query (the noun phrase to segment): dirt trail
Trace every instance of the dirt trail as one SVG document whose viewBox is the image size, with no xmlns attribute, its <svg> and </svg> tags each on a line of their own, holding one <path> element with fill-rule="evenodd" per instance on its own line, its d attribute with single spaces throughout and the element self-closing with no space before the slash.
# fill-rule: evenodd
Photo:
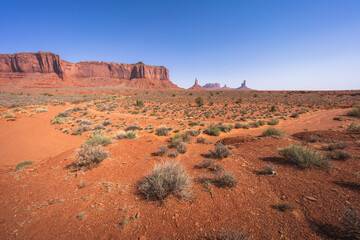
<svg viewBox="0 0 360 240">
<path fill-rule="evenodd" d="M 65 110 L 69 106 L 50 106 L 48 112 L 38 113 L 31 117 L 26 114 L 17 114 L 15 121 L 7 121 L 7 119 L 0 119 L 0 166 L 15 165 L 24 161 L 37 161 L 52 157 L 70 149 L 77 147 L 82 141 L 82 137 L 67 135 L 56 129 L 55 126 L 50 123 L 50 120 L 58 113 Z"/>
</svg>

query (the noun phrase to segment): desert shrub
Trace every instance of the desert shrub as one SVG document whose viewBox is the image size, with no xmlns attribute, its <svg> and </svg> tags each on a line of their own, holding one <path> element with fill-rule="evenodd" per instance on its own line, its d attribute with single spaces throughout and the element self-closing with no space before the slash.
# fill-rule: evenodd
<svg viewBox="0 0 360 240">
<path fill-rule="evenodd" d="M 187 149 L 186 145 L 185 144 L 181 142 L 177 147 L 177 152 L 182 154 L 186 153 Z"/>
<path fill-rule="evenodd" d="M 104 120 L 100 123 L 104 126 L 112 125 L 112 122 L 111 122 L 107 120 Z"/>
<path fill-rule="evenodd" d="M 241 104 L 243 101 L 243 99 L 241 97 L 239 98 L 234 102 L 237 104 Z"/>
<path fill-rule="evenodd" d="M 176 158 L 178 155 L 179 154 L 178 151 L 174 150 L 176 151 L 173 151 L 169 152 L 168 157 Z"/>
<path fill-rule="evenodd" d="M 6 113 L 5 118 L 15 118 L 15 115 L 10 113 L 8 114 L 7 115 Z"/>
<path fill-rule="evenodd" d="M 275 118 L 272 119 L 271 118 L 268 122 L 268 125 L 275 125 L 279 124 L 279 120 Z"/>
<path fill-rule="evenodd" d="M 154 154 L 154 155 L 161 156 L 165 155 L 167 153 L 168 149 L 169 148 L 165 145 L 161 145 L 163 146 L 159 146 L 157 150 Z"/>
<path fill-rule="evenodd" d="M 204 99 L 200 96 L 196 98 L 195 101 L 199 108 L 200 107 L 204 105 Z"/>
<path fill-rule="evenodd" d="M 215 136 L 219 136 L 221 132 L 219 128 L 215 126 L 211 126 L 213 125 L 209 126 L 207 129 L 206 128 L 204 132 L 209 135 Z"/>
<path fill-rule="evenodd" d="M 284 137 L 285 135 L 283 131 L 279 129 L 271 127 L 269 127 L 263 131 L 262 136 L 265 137 L 271 136 L 272 137 Z"/>
<path fill-rule="evenodd" d="M 190 131 L 186 131 L 186 133 L 187 135 L 196 137 L 197 136 L 201 133 L 200 132 L 195 130 L 188 130 Z"/>
<path fill-rule="evenodd" d="M 340 149 L 344 149 L 348 147 L 348 144 L 346 142 L 340 141 L 336 141 L 334 142 L 322 147 L 323 150 L 334 151 L 332 150 Z"/>
<path fill-rule="evenodd" d="M 28 165 L 33 164 L 33 161 L 26 161 L 22 162 L 16 165 L 15 170 L 15 172 L 21 171 L 24 167 Z"/>
<path fill-rule="evenodd" d="M 163 200 L 171 194 L 179 198 L 186 198 L 190 196 L 190 188 L 192 180 L 188 174 L 183 166 L 178 162 L 174 162 L 170 161 L 165 163 L 155 165 L 153 172 L 146 176 L 140 183 L 138 187 L 140 193 L 144 195 L 148 201 L 151 200 Z"/>
<path fill-rule="evenodd" d="M 101 130 L 105 129 L 105 126 L 101 124 L 98 124 L 94 126 L 94 130 Z"/>
<path fill-rule="evenodd" d="M 222 124 L 218 124 L 217 126 L 220 130 L 221 131 L 227 133 L 225 132 L 229 132 L 235 127 L 231 124 L 226 124 L 220 123 Z"/>
<path fill-rule="evenodd" d="M 51 122 L 53 124 L 64 124 L 67 120 L 67 118 L 65 117 L 56 117 L 52 119 Z"/>
<path fill-rule="evenodd" d="M 37 107 L 36 112 L 47 112 L 48 110 L 48 108 L 46 107 L 40 107 L 42 108 L 38 108 Z"/>
<path fill-rule="evenodd" d="M 92 127 L 89 125 L 79 125 L 75 130 L 74 128 L 73 135 L 78 135 L 83 133 L 83 132 L 92 130 Z"/>
<path fill-rule="evenodd" d="M 341 160 L 345 160 L 350 158 L 353 156 L 350 153 L 342 150 L 334 150 L 336 151 L 332 152 L 331 157 L 333 159 Z"/>
<path fill-rule="evenodd" d="M 204 159 L 202 162 L 195 165 L 195 168 L 198 169 L 206 168 L 216 173 L 219 173 L 225 170 L 224 169 L 220 164 L 215 164 L 215 162 L 211 160 L 207 159 Z"/>
<path fill-rule="evenodd" d="M 360 106 L 357 106 L 355 107 L 351 110 L 347 112 L 347 115 L 350 116 L 360 117 Z"/>
<path fill-rule="evenodd" d="M 160 127 L 156 129 L 156 135 L 161 136 L 167 136 L 169 133 L 169 129 L 165 126 L 160 126 Z"/>
<path fill-rule="evenodd" d="M 353 121 L 352 123 L 348 125 L 347 130 L 350 131 L 356 132 L 360 132 L 360 126 L 357 122 Z"/>
<path fill-rule="evenodd" d="M 108 136 L 103 133 L 102 131 L 98 130 L 97 129 L 90 137 L 90 138 L 85 141 L 85 144 L 91 146 L 103 145 L 104 146 L 108 145 L 112 143 L 111 137 Z"/>
<path fill-rule="evenodd" d="M 63 112 L 58 114 L 54 117 L 66 118 L 64 117 L 70 117 L 70 113 L 68 112 Z"/>
<path fill-rule="evenodd" d="M 234 125 L 235 129 L 237 129 L 241 128 L 242 124 L 238 122 L 234 124 L 236 125 L 235 126 Z"/>
<path fill-rule="evenodd" d="M 142 128 L 140 126 L 136 125 L 130 125 L 132 126 L 128 126 L 125 130 L 126 131 L 130 131 L 141 130 Z"/>
<path fill-rule="evenodd" d="M 144 107 L 144 105 L 143 101 L 139 100 L 136 100 L 136 101 L 135 105 L 139 107 Z"/>
<path fill-rule="evenodd" d="M 220 172 L 222 173 L 217 174 L 213 180 L 211 181 L 218 187 L 227 188 L 231 188 L 236 186 L 237 185 L 237 181 L 233 174 L 225 171 Z"/>
<path fill-rule="evenodd" d="M 301 168 L 309 168 L 314 167 L 325 168 L 329 167 L 330 163 L 330 161 L 323 156 L 320 152 L 314 149 L 307 148 L 299 145 L 293 145 L 291 146 L 283 149 L 279 149 L 279 154 L 286 158 L 292 163 L 296 165 Z"/>
<path fill-rule="evenodd" d="M 278 209 L 278 210 L 283 212 L 288 211 L 292 211 L 296 209 L 294 205 L 292 203 L 288 202 L 282 202 L 284 203 L 280 203 L 274 206 L 276 207 L 274 208 Z"/>
<path fill-rule="evenodd" d="M 183 133 L 185 134 L 177 134 L 170 138 L 171 145 L 173 145 L 173 143 L 177 140 L 181 140 L 183 142 L 190 142 L 191 138 L 190 140 L 190 135 L 187 133 Z M 172 146 L 175 147 L 177 146 Z"/>
<path fill-rule="evenodd" d="M 259 122 L 255 121 L 256 122 L 252 122 L 251 125 L 250 123 L 251 127 L 256 128 L 260 127 L 260 126 Z"/>
<path fill-rule="evenodd" d="M 225 146 L 220 142 L 217 142 L 215 145 L 215 149 L 213 150 L 209 150 L 210 152 L 210 157 L 215 158 L 221 159 L 229 157 L 231 155 L 231 151 Z"/>
<path fill-rule="evenodd" d="M 309 142 L 319 142 L 320 141 L 320 137 L 316 135 L 314 135 L 310 136 L 307 140 Z"/>
<path fill-rule="evenodd" d="M 136 131 L 127 131 L 126 134 L 126 138 L 128 139 L 132 139 L 137 138 L 137 134 Z"/>
<path fill-rule="evenodd" d="M 251 240 L 252 238 L 248 236 L 248 234 L 242 230 L 238 230 L 234 231 L 228 230 L 223 229 L 220 233 L 221 234 L 214 239 L 219 240 Z"/>
<path fill-rule="evenodd" d="M 274 104 L 272 107 L 271 105 L 270 112 L 274 112 L 278 109 L 277 108 Z"/>
<path fill-rule="evenodd" d="M 170 141 L 170 148 L 176 148 L 182 143 L 183 143 L 182 139 L 180 138 L 171 138 Z"/>
<path fill-rule="evenodd" d="M 117 132 L 116 133 L 114 137 L 116 139 L 125 139 L 127 137 L 127 133 L 125 131 L 121 130 Z"/>
<path fill-rule="evenodd" d="M 296 112 L 296 113 L 291 114 L 290 117 L 294 118 L 298 118 L 299 117 L 299 113 Z"/>
<path fill-rule="evenodd" d="M 353 207 L 347 207 L 342 214 L 341 219 L 342 226 L 344 227 L 346 233 L 344 237 L 347 237 L 347 239 L 351 239 L 358 240 L 360 239 L 360 213 Z"/>
<path fill-rule="evenodd" d="M 86 119 L 80 119 L 75 122 L 77 122 L 81 125 L 92 125 L 93 124 L 90 120 Z"/>
<path fill-rule="evenodd" d="M 72 164 L 70 167 L 73 171 L 82 170 L 87 170 L 92 168 L 97 165 L 109 156 L 108 152 L 104 149 L 99 146 L 93 146 L 85 144 L 81 146 L 81 147 L 77 152 L 77 158 Z"/>
<path fill-rule="evenodd" d="M 266 125 L 267 122 L 266 121 L 261 119 L 262 120 L 258 120 L 259 125 L 262 126 Z"/>
<path fill-rule="evenodd" d="M 199 143 L 205 144 L 206 143 L 206 139 L 204 137 L 201 137 L 197 138 L 196 142 Z"/>
<path fill-rule="evenodd" d="M 264 171 L 265 174 L 272 175 L 276 175 L 275 167 L 272 165 L 266 164 L 268 165 L 264 165 L 263 167 Z"/>
</svg>

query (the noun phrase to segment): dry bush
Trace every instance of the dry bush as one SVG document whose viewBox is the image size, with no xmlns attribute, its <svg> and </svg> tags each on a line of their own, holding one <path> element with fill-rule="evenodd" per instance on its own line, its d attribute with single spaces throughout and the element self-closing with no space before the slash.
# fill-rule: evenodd
<svg viewBox="0 0 360 240">
<path fill-rule="evenodd" d="M 197 169 L 201 169 L 206 168 L 216 173 L 219 173 L 225 170 L 224 169 L 220 164 L 215 164 L 215 162 L 211 160 L 207 159 L 204 159 L 203 162 L 200 163 L 195 165 L 196 170 Z"/>
<path fill-rule="evenodd" d="M 348 147 L 348 144 L 345 142 L 340 141 L 336 141 L 334 142 L 322 147 L 323 150 L 326 150 L 331 151 L 337 149 L 344 149 Z"/>
<path fill-rule="evenodd" d="M 202 137 L 197 138 L 197 141 L 195 142 L 205 144 L 206 143 L 206 139 Z"/>
<path fill-rule="evenodd" d="M 90 138 L 85 141 L 85 144 L 88 145 L 92 146 L 101 145 L 105 146 L 111 144 L 112 142 L 111 137 L 110 137 L 106 135 L 101 131 L 99 130 L 100 131 L 95 131 L 90 137 Z"/>
<path fill-rule="evenodd" d="M 215 145 L 215 149 L 213 150 L 209 150 L 210 152 L 210 157 L 220 159 L 226 158 L 230 156 L 231 155 L 231 151 L 225 146 L 220 142 L 217 142 Z"/>
<path fill-rule="evenodd" d="M 351 110 L 348 112 L 347 113 L 348 116 L 353 116 L 360 117 L 360 106 L 356 106 L 358 107 L 355 107 Z"/>
<path fill-rule="evenodd" d="M 283 149 L 279 149 L 279 154 L 286 158 L 292 163 L 296 165 L 301 168 L 309 168 L 313 167 L 326 168 L 330 166 L 330 161 L 323 156 L 320 152 L 314 149 L 307 148 L 299 145 L 293 145 L 291 146 Z"/>
<path fill-rule="evenodd" d="M 200 132 L 195 130 L 188 130 L 190 131 L 186 131 L 186 133 L 187 135 L 196 137 L 197 136 L 201 133 Z"/>
<path fill-rule="evenodd" d="M 348 152 L 341 150 L 337 150 L 331 153 L 331 158 L 333 159 L 342 160 L 346 160 L 353 157 L 352 156 L 349 152 Z"/>
<path fill-rule="evenodd" d="M 169 152 L 168 157 L 176 158 L 178 155 L 179 154 L 178 151 L 174 150 L 176 151 L 173 151 Z"/>
<path fill-rule="evenodd" d="M 214 179 L 212 179 L 212 183 L 213 183 L 218 187 L 227 188 L 231 188 L 236 186 L 237 185 L 237 181 L 233 174 L 225 171 L 222 171 L 216 175 Z"/>
<path fill-rule="evenodd" d="M 267 129 L 263 131 L 262 136 L 267 137 L 269 136 L 274 137 L 278 137 L 280 138 L 285 136 L 284 132 L 282 130 L 271 127 L 268 127 Z"/>
<path fill-rule="evenodd" d="M 356 132 L 360 132 L 360 125 L 356 122 L 354 121 L 350 124 L 349 125 L 347 129 L 349 131 Z"/>
<path fill-rule="evenodd" d="M 70 167 L 72 171 L 83 170 L 87 170 L 92 168 L 108 157 L 109 155 L 108 151 L 107 151 L 99 146 L 92 146 L 84 144 L 77 152 L 77 159 L 72 163 Z"/>
<path fill-rule="evenodd" d="M 160 127 L 156 129 L 156 135 L 161 136 L 167 136 L 169 133 L 169 129 L 165 126 L 160 126 Z"/>
<path fill-rule="evenodd" d="M 158 156 L 162 156 L 166 154 L 168 150 L 168 147 L 165 145 L 161 145 L 163 146 L 159 146 L 157 150 L 154 154 L 154 155 Z"/>
<path fill-rule="evenodd" d="M 346 234 L 345 238 L 346 236 L 347 238 L 356 240 L 360 239 L 360 214 L 356 209 L 352 207 L 347 207 L 349 208 L 346 208 L 342 215 L 342 222 L 341 222 L 345 230 Z"/>
<path fill-rule="evenodd" d="M 186 153 L 187 149 L 187 148 L 185 144 L 181 142 L 177 147 L 177 152 L 178 152 L 182 154 Z"/>
<path fill-rule="evenodd" d="M 116 133 L 114 137 L 116 139 L 125 139 L 127 136 L 126 132 L 122 130 L 121 130 L 117 132 Z"/>
<path fill-rule="evenodd" d="M 275 208 L 279 210 L 280 211 L 284 212 L 288 211 L 292 211 L 296 209 L 296 208 L 292 203 L 288 202 L 282 202 L 284 203 L 280 203 L 276 205 L 275 204 Z"/>
<path fill-rule="evenodd" d="M 140 183 L 138 187 L 140 193 L 144 195 L 148 201 L 151 200 L 163 200 L 171 194 L 181 199 L 184 198 L 188 198 L 190 195 L 190 188 L 192 180 L 188 174 L 183 166 L 178 162 L 171 161 L 164 163 L 155 165 L 153 172 L 146 176 Z"/>
</svg>

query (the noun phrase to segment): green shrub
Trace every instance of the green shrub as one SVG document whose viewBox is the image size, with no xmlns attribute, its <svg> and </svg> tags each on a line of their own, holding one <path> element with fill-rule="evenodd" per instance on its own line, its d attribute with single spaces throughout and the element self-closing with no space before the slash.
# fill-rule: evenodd
<svg viewBox="0 0 360 240">
<path fill-rule="evenodd" d="M 259 120 L 258 122 L 260 126 L 262 126 L 266 125 L 267 122 L 264 120 Z"/>
<path fill-rule="evenodd" d="M 18 164 L 17 165 L 15 168 L 15 172 L 20 171 L 26 166 L 34 163 L 32 162 L 34 161 L 25 161 L 23 162 L 22 162 Z"/>
<path fill-rule="evenodd" d="M 299 117 L 299 113 L 295 112 L 297 113 L 293 113 L 292 115 L 289 116 L 293 118 L 298 118 Z"/>
<path fill-rule="evenodd" d="M 103 145 L 104 146 L 108 145 L 112 143 L 111 137 L 110 137 L 106 135 L 100 130 L 96 130 L 90 137 L 90 138 L 85 141 L 85 144 L 91 146 Z"/>
<path fill-rule="evenodd" d="M 285 135 L 283 131 L 282 130 L 271 127 L 268 127 L 267 129 L 263 131 L 262 136 L 265 137 L 271 136 L 272 137 L 284 137 Z"/>
<path fill-rule="evenodd" d="M 351 110 L 347 112 L 347 115 L 350 116 L 360 117 L 360 106 L 357 106 L 355 107 Z"/>
<path fill-rule="evenodd" d="M 36 112 L 47 112 L 48 110 L 48 108 L 46 107 L 40 107 L 42 108 L 38 108 L 37 107 Z"/>
<path fill-rule="evenodd" d="M 221 131 L 218 127 L 214 126 L 209 126 L 204 132 L 209 135 L 215 136 L 219 136 L 221 132 Z"/>
<path fill-rule="evenodd" d="M 231 131 L 234 127 L 232 124 L 226 124 L 220 123 L 222 124 L 218 124 L 217 126 L 220 130 L 221 131 L 226 133 Z"/>
<path fill-rule="evenodd" d="M 272 119 L 269 121 L 268 120 L 268 125 L 275 125 L 279 124 L 279 120 L 274 118 Z"/>
<path fill-rule="evenodd" d="M 165 126 L 160 126 L 160 127 L 156 129 L 156 135 L 161 136 L 167 136 L 169 133 L 169 129 Z"/>
<path fill-rule="evenodd" d="M 190 188 L 192 180 L 188 174 L 183 166 L 178 162 L 171 161 L 164 163 L 155 165 L 153 172 L 146 176 L 140 183 L 138 187 L 140 193 L 144 195 L 148 201 L 151 200 L 163 200 L 171 194 L 179 198 L 186 198 L 190 196 Z"/>
<path fill-rule="evenodd" d="M 144 107 L 144 105 L 143 101 L 139 100 L 136 100 L 136 104 L 135 105 L 139 107 Z"/>
<path fill-rule="evenodd" d="M 8 114 L 7 115 L 6 113 L 5 118 L 15 118 L 15 115 L 14 115 L 10 113 Z"/>
<path fill-rule="evenodd" d="M 347 129 L 349 131 L 356 132 L 360 132 L 360 125 L 356 122 L 354 121 L 350 124 L 349 125 Z"/>
<path fill-rule="evenodd" d="M 199 108 L 200 107 L 204 105 L 204 99 L 200 96 L 196 98 L 195 101 Z"/>
<path fill-rule="evenodd" d="M 313 167 L 326 168 L 330 166 L 330 161 L 324 157 L 321 153 L 314 149 L 307 148 L 299 145 L 293 145 L 291 146 L 283 149 L 279 149 L 279 154 L 286 158 L 292 163 L 296 165 L 301 168 L 309 168 Z"/>
<path fill-rule="evenodd" d="M 132 139 L 137 138 L 137 134 L 136 131 L 127 131 L 126 134 L 126 138 L 128 139 Z"/>
</svg>

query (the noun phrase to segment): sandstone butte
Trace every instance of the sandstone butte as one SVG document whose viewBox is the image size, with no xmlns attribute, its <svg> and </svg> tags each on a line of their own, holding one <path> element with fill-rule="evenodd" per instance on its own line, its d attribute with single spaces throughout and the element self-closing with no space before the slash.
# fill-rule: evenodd
<svg viewBox="0 0 360 240">
<path fill-rule="evenodd" d="M 73 63 L 62 60 L 59 55 L 49 52 L 39 52 L 35 53 L 0 54 L 0 87 L 7 88 L 57 88 L 80 87 L 92 87 L 115 86 L 146 89 L 178 89 L 179 87 L 170 81 L 168 69 L 163 66 L 156 66 L 146 65 L 141 62 L 134 64 L 113 63 L 94 61 L 89 61 Z"/>
</svg>

